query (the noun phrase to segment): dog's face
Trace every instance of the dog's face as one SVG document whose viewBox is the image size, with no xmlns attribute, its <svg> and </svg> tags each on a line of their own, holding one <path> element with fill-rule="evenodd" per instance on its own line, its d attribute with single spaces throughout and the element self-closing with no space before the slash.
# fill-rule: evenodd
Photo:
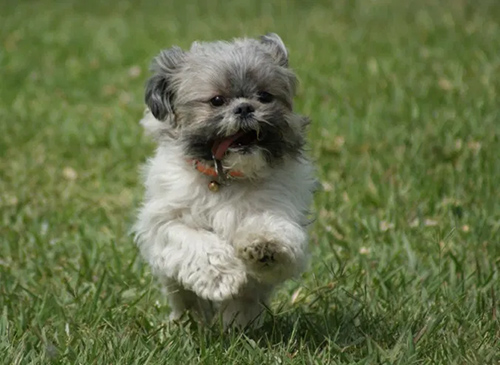
<svg viewBox="0 0 500 365">
<path fill-rule="evenodd" d="M 245 165 L 256 169 L 277 164 L 287 156 L 294 157 L 300 154 L 303 145 L 307 119 L 293 113 L 293 100 L 296 78 L 289 68 L 286 48 L 277 34 L 269 34 L 259 39 L 240 39 L 232 42 L 194 43 L 188 52 L 175 47 L 161 52 L 154 60 L 152 68 L 154 74 L 148 82 L 146 90 L 146 103 L 155 118 L 166 123 L 163 132 L 182 143 L 186 157 L 210 161 L 214 158 L 223 161 L 225 166 Z"/>
</svg>

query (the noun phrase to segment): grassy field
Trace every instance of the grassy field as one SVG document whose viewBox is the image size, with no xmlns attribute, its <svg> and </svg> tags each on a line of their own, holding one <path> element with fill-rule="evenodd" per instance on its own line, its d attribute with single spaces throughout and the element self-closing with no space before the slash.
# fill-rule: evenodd
<svg viewBox="0 0 500 365">
<path fill-rule="evenodd" d="M 436 364 L 500 364 L 500 3 L 495 0 L 401 1 L 397 0 L 281 1 L 147 1 L 24 1 L 2 0 L 0 10 L 0 363 L 5 364 Z M 309 152 L 316 161 L 323 189 L 315 195 L 315 222 L 311 228 L 312 265 L 300 281 L 288 282 L 271 302 L 274 314 L 260 331 L 224 334 L 219 327 L 207 328 L 188 322 L 183 327 L 165 323 L 170 309 L 128 234 L 142 194 L 138 168 L 153 151 L 154 145 L 144 137 L 138 124 L 143 108 L 143 88 L 152 56 L 174 43 L 187 48 L 191 41 L 259 35 L 271 31 L 278 32 L 289 46 L 292 66 L 302 80 L 295 108 L 312 117 Z"/>
</svg>

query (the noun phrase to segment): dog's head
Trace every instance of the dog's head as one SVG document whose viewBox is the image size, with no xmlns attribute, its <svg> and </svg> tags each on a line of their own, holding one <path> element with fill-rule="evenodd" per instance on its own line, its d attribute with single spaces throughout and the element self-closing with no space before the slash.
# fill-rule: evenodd
<svg viewBox="0 0 500 365">
<path fill-rule="evenodd" d="M 256 170 L 277 164 L 285 158 L 299 155 L 303 145 L 307 119 L 293 113 L 293 99 L 295 91 L 296 77 L 288 67 L 288 53 L 280 37 L 275 34 L 269 34 L 258 39 L 237 39 L 232 42 L 194 43 L 189 51 L 184 51 L 177 47 L 162 51 L 154 60 L 152 66 L 153 75 L 147 83 L 145 99 L 150 111 L 162 125 L 155 131 L 181 143 L 188 158 L 210 161 L 215 158 L 222 161 L 225 167 L 252 169 Z"/>
</svg>

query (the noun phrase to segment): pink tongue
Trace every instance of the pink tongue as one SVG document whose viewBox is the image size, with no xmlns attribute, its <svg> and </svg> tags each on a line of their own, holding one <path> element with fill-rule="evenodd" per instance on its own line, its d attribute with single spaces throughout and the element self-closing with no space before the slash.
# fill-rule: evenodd
<svg viewBox="0 0 500 365">
<path fill-rule="evenodd" d="M 218 160 L 222 160 L 226 152 L 231 145 L 232 143 L 245 134 L 245 132 L 241 131 L 239 132 L 226 138 L 220 140 L 216 140 L 212 148 L 212 154 L 214 158 Z"/>
</svg>

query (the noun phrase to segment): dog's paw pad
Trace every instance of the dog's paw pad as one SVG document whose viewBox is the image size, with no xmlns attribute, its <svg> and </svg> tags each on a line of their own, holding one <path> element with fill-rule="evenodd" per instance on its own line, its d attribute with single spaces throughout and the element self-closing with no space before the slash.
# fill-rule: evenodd
<svg viewBox="0 0 500 365">
<path fill-rule="evenodd" d="M 245 261 L 254 263 L 255 264 L 259 264 L 264 266 L 268 266 L 273 264 L 284 260 L 286 256 L 286 252 L 280 244 L 273 241 L 259 240 L 254 240 L 251 244 L 240 247 L 238 251 L 239 256 Z"/>
</svg>

